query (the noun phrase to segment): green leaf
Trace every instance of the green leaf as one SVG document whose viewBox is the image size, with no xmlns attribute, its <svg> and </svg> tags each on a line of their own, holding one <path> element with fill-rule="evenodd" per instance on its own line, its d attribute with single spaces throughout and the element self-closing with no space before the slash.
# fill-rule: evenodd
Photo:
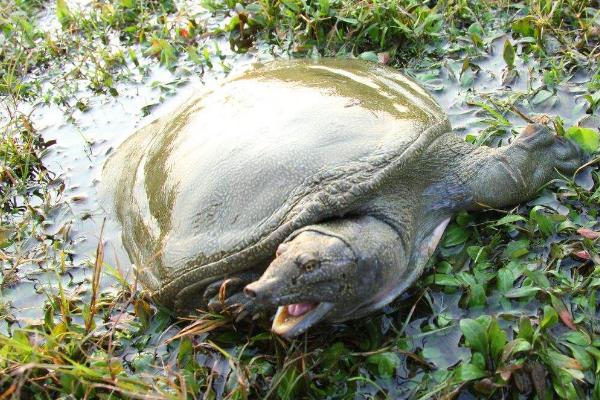
<svg viewBox="0 0 600 400">
<path fill-rule="evenodd" d="M 525 17 L 514 22 L 512 26 L 512 30 L 517 33 L 521 34 L 522 36 L 526 36 L 533 37 L 535 32 L 533 24 L 533 17 Z"/>
<path fill-rule="evenodd" d="M 478 307 L 482 307 L 486 305 L 487 297 L 485 291 L 484 285 L 480 284 L 469 285 L 469 289 L 468 306 L 469 308 Z"/>
<path fill-rule="evenodd" d="M 474 81 L 475 77 L 475 75 L 472 69 L 472 68 L 469 67 L 462 71 L 460 75 L 460 83 L 462 87 L 466 88 L 471 87 Z"/>
<path fill-rule="evenodd" d="M 501 268 L 497 274 L 497 287 L 500 292 L 506 293 L 513 288 L 513 285 L 516 278 L 511 270 L 507 268 Z"/>
<path fill-rule="evenodd" d="M 505 293 L 505 297 L 510 298 L 518 298 L 527 297 L 532 295 L 536 293 L 540 290 L 542 290 L 538 287 L 532 286 L 522 286 L 524 287 L 516 288 L 512 289 Z"/>
<path fill-rule="evenodd" d="M 560 318 L 566 326 L 575 331 L 577 328 L 574 323 L 571 313 L 564 303 L 561 299 L 551 294 L 550 296 L 552 305 Z"/>
<path fill-rule="evenodd" d="M 459 324 L 464 336 L 468 346 L 473 350 L 481 353 L 485 356 L 487 356 L 489 352 L 488 341 L 488 336 L 485 327 L 479 322 L 475 320 L 471 319 L 462 319 Z"/>
<path fill-rule="evenodd" d="M 488 255 L 486 250 L 485 247 L 479 246 L 469 246 L 467 249 L 467 253 L 473 261 L 482 262 L 482 261 L 486 261 L 488 259 Z"/>
<path fill-rule="evenodd" d="M 358 25 L 359 23 L 359 21 L 355 18 L 350 18 L 338 16 L 336 16 L 337 19 L 344 22 L 348 23 L 352 25 Z"/>
<path fill-rule="evenodd" d="M 556 311 L 555 311 L 553 307 L 546 305 L 544 307 L 544 316 L 540 324 L 541 329 L 546 329 L 551 327 L 555 325 L 558 321 L 558 315 Z"/>
<path fill-rule="evenodd" d="M 520 239 L 522 240 L 512 241 L 508 244 L 503 253 L 506 258 L 511 259 L 515 259 L 521 257 L 529 252 L 529 240 L 525 239 Z"/>
<path fill-rule="evenodd" d="M 576 331 L 572 331 L 563 335 L 566 340 L 571 343 L 581 346 L 587 346 L 591 345 L 591 338 L 586 334 L 582 332 Z"/>
<path fill-rule="evenodd" d="M 437 285 L 444 286 L 448 286 L 457 287 L 461 286 L 461 285 L 460 281 L 456 278 L 452 276 L 445 274 L 434 274 L 432 277 L 431 282 Z"/>
<path fill-rule="evenodd" d="M 297 397 L 296 396 L 299 389 L 299 385 L 298 384 L 300 376 L 299 371 L 295 367 L 291 367 L 285 371 L 281 379 L 277 388 L 277 393 L 279 397 L 284 399 Z"/>
<path fill-rule="evenodd" d="M 330 5 L 330 1 L 328 0 L 319 0 L 319 5 L 320 15 L 323 16 L 327 16 L 329 15 Z"/>
<path fill-rule="evenodd" d="M 348 350 L 342 342 L 337 342 L 332 345 L 324 352 L 322 357 L 323 363 L 323 367 L 328 370 L 329 370 L 337 366 L 340 360 L 342 360 L 349 352 Z"/>
<path fill-rule="evenodd" d="M 534 282 L 535 285 L 543 289 L 547 289 L 551 287 L 551 283 L 544 273 L 542 271 L 534 270 L 530 271 L 528 270 L 524 270 L 525 274 L 530 280 Z"/>
<path fill-rule="evenodd" d="M 482 108 L 495 118 L 498 123 L 504 126 L 509 127 L 513 125 L 499 112 L 491 106 L 485 103 L 476 101 L 474 101 L 470 104 L 476 105 Z"/>
<path fill-rule="evenodd" d="M 367 363 L 373 364 L 377 365 L 378 372 L 381 377 L 392 377 L 393 374 L 396 367 L 400 361 L 399 357 L 395 353 L 389 352 L 384 352 L 371 355 L 366 359 Z"/>
<path fill-rule="evenodd" d="M 581 363 L 575 359 L 567 356 L 551 349 L 547 349 L 542 353 L 546 359 L 545 361 L 550 364 L 557 369 L 561 369 L 580 370 L 582 369 Z"/>
<path fill-rule="evenodd" d="M 573 355 L 573 358 L 577 360 L 581 365 L 584 370 L 591 370 L 593 367 L 593 359 L 591 355 L 586 351 L 584 347 L 580 346 L 574 344 L 566 343 L 566 346 L 569 347 Z"/>
<path fill-rule="evenodd" d="M 443 246 L 449 247 L 457 245 L 465 242 L 469 237 L 469 232 L 468 230 L 457 225 L 453 224 L 445 231 Z"/>
<path fill-rule="evenodd" d="M 590 153 L 597 152 L 600 148 L 600 134 L 594 129 L 572 126 L 566 130 L 565 137 L 573 141 L 579 145 L 585 152 Z"/>
<path fill-rule="evenodd" d="M 482 37 L 483 35 L 483 29 L 481 25 L 477 22 L 471 24 L 468 29 L 468 33 L 470 34 L 471 39 L 476 47 L 481 47 L 483 43 Z"/>
<path fill-rule="evenodd" d="M 528 341 L 521 338 L 517 338 L 507 343 L 504 347 L 502 353 L 501 360 L 504 362 L 512 358 L 515 354 L 519 352 L 531 350 L 532 346 Z"/>
<path fill-rule="evenodd" d="M 69 8 L 65 0 L 57 0 L 56 5 L 56 14 L 57 18 L 62 26 L 64 26 L 70 22 L 72 18 L 72 13 Z"/>
<path fill-rule="evenodd" d="M 496 318 L 494 318 L 490 324 L 488 331 L 490 346 L 490 350 L 491 356 L 495 361 L 499 361 L 504 347 L 507 343 L 507 337 L 506 333 L 500 326 Z"/>
<path fill-rule="evenodd" d="M 193 354 L 193 343 L 189 337 L 183 337 L 180 342 L 177 358 L 179 365 L 182 367 L 189 362 Z"/>
<path fill-rule="evenodd" d="M 460 382 L 464 382 L 473 380 L 480 379 L 487 376 L 487 373 L 479 367 L 473 364 L 461 364 L 456 370 L 455 376 Z"/>
<path fill-rule="evenodd" d="M 518 338 L 524 339 L 525 340 L 532 343 L 535 332 L 532 326 L 531 322 L 529 318 L 525 316 L 520 317 L 519 325 L 519 329 Z"/>
<path fill-rule="evenodd" d="M 554 225 L 552 221 L 548 217 L 546 213 L 544 212 L 545 208 L 541 206 L 535 206 L 530 212 L 530 218 L 535 221 L 541 232 L 546 236 L 552 234 L 554 230 Z"/>
<path fill-rule="evenodd" d="M 553 92 L 543 89 L 538 91 L 531 101 L 535 105 L 537 105 L 543 103 L 549 99 L 553 96 Z"/>
<path fill-rule="evenodd" d="M 515 57 L 515 52 L 514 48 L 511 43 L 510 40 L 506 39 L 504 44 L 503 57 L 509 69 L 513 69 L 515 65 L 514 63 Z"/>
<path fill-rule="evenodd" d="M 527 221 L 525 220 L 527 219 L 520 215 L 510 214 L 503 217 L 496 222 L 495 225 L 498 226 L 507 224 L 511 224 L 515 222 L 522 221 Z"/>
</svg>

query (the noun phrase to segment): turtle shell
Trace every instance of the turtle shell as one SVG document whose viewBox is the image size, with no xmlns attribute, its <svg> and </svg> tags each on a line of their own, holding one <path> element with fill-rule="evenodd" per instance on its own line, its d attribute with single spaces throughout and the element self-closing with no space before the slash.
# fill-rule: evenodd
<svg viewBox="0 0 600 400">
<path fill-rule="evenodd" d="M 393 69 L 362 60 L 281 61 L 260 65 L 212 90 L 190 100 L 175 114 L 164 117 L 143 128 L 127 140 L 108 161 L 104 169 L 104 184 L 112 194 L 116 214 L 123 227 L 122 239 L 142 282 L 157 300 L 179 312 L 200 305 L 199 293 L 209 283 L 230 274 L 254 267 L 266 267 L 278 244 L 298 228 L 327 219 L 351 213 L 378 194 L 392 176 L 414 162 L 433 140 L 451 129 L 446 115 L 438 104 L 416 83 Z"/>
</svg>

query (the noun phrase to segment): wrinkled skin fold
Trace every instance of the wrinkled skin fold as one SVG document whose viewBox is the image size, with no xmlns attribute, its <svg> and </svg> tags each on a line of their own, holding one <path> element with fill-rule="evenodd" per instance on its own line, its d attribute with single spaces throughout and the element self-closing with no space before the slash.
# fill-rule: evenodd
<svg viewBox="0 0 600 400">
<path fill-rule="evenodd" d="M 454 134 L 441 107 L 412 80 L 389 68 L 356 60 L 285 61 L 264 65 L 228 81 L 219 88 L 190 100 L 177 114 L 159 119 L 127 140 L 108 161 L 104 170 L 103 187 L 123 228 L 123 241 L 142 282 L 155 299 L 182 315 L 200 309 L 227 310 L 244 319 L 263 309 L 274 315 L 273 331 L 290 338 L 323 321 L 343 321 L 379 310 L 412 284 L 420 275 L 452 215 L 459 210 L 509 206 L 533 197 L 540 187 L 560 173 L 571 174 L 583 161 L 577 146 L 553 135 L 545 125 L 530 125 L 507 146 L 499 148 L 475 147 Z"/>
</svg>

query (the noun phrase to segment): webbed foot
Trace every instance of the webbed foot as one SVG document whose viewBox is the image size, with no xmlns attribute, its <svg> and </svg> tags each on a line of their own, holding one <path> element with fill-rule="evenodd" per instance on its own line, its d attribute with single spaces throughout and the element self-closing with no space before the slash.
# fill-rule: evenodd
<svg viewBox="0 0 600 400">
<path fill-rule="evenodd" d="M 467 160 L 465 169 L 470 174 L 465 179 L 469 184 L 469 190 L 472 195 L 474 209 L 483 206 L 499 208 L 513 205 L 532 198 L 542 186 L 561 175 L 571 176 L 584 162 L 585 158 L 579 146 L 567 139 L 556 135 L 545 125 L 537 124 L 532 124 L 527 126 L 519 136 L 508 146 L 488 150 L 480 149 L 472 151 L 479 160 Z"/>
<path fill-rule="evenodd" d="M 529 124 L 523 131 L 515 141 L 514 146 L 524 148 L 531 159 L 536 161 L 537 166 L 541 169 L 545 166 L 567 174 L 573 173 L 582 164 L 584 159 L 582 151 L 576 144 L 565 138 L 555 135 L 547 126 L 539 124 Z M 544 171 L 545 176 L 549 171 Z"/>
</svg>

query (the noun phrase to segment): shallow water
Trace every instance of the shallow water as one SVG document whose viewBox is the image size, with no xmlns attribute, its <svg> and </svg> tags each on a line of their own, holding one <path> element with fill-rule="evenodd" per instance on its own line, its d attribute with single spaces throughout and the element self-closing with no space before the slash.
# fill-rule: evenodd
<svg viewBox="0 0 600 400">
<path fill-rule="evenodd" d="M 273 57 L 268 54 L 236 54 L 228 50 L 229 44 L 224 40 L 215 42 L 227 60 L 226 69 L 217 57 L 213 60 L 214 68 L 206 71 L 203 75 L 177 75 L 162 67 L 153 67 L 148 76 L 142 76 L 133 65 L 128 66 L 134 73 L 129 82 L 119 82 L 116 86 L 119 97 L 97 95 L 88 91 L 79 92 L 76 97 L 87 99 L 89 108 L 84 112 L 76 110 L 69 117 L 57 106 L 22 104 L 19 109 L 27 114 L 31 112 L 31 122 L 46 142 L 57 141 L 47 151 L 43 159 L 45 166 L 64 181 L 65 187 L 59 206 L 52 210 L 45 223 L 44 229 L 47 234 L 69 231 L 69 247 L 72 251 L 73 266 L 61 277 L 51 265 L 20 264 L 18 272 L 19 283 L 2 290 L 2 298 L 11 304 L 11 312 L 19 325 L 39 322 L 43 315 L 43 303 L 50 293 L 56 293 L 60 279 L 67 293 L 74 294 L 88 291 L 93 262 L 101 233 L 105 251 L 104 262 L 118 269 L 127 280 L 134 281 L 132 268 L 120 239 L 120 227 L 109 217 L 110 213 L 97 191 L 104 161 L 126 138 L 141 127 L 162 116 L 175 112 L 178 106 L 191 97 L 216 85 L 229 75 L 239 73 L 258 60 L 268 60 Z M 59 28 L 53 9 L 49 8 L 40 17 L 40 21 L 49 26 L 50 30 Z M 106 274 L 101 281 L 101 286 L 106 287 L 116 282 Z M 72 6 L 84 7 L 88 1 L 73 1 Z M 0 325 L 0 332 L 6 332 L 4 320 Z M 205 11 L 206 19 L 211 17 Z"/>
<path fill-rule="evenodd" d="M 104 262 L 119 269 L 128 280 L 133 281 L 133 272 L 119 238 L 119 226 L 108 218 L 109 212 L 98 196 L 97 189 L 104 161 L 130 134 L 158 117 L 172 113 L 189 98 L 216 84 L 228 74 L 219 68 L 208 71 L 202 76 L 188 76 L 185 83 L 180 85 L 173 83 L 177 78 L 167 70 L 156 67 L 148 78 L 136 77 L 137 83 L 121 83 L 116 86 L 120 94 L 117 98 L 95 96 L 88 92 L 90 110 L 85 112 L 75 111 L 71 119 L 67 119 L 57 107 L 48 106 L 36 107 L 32 115 L 32 121 L 46 141 L 56 140 L 56 144 L 50 147 L 44 159 L 47 168 L 63 178 L 66 185 L 62 205 L 54 210 L 45 229 L 50 232 L 57 232 L 69 225 L 70 246 L 73 250 L 73 267 L 63 274 L 56 273 L 53 267 L 34 264 L 21 266 L 19 270 L 20 283 L 2 291 L 3 298 L 11 303 L 11 311 L 21 326 L 43 319 L 42 303 L 48 298 L 48 292 L 56 291 L 59 281 L 71 293 L 85 296 L 92 272 L 90 267 L 104 226 L 102 241 L 106 250 Z M 480 67 L 471 87 L 462 87 L 458 76 L 463 60 L 448 60 L 437 70 L 412 70 L 406 71 L 421 81 L 448 112 L 452 125 L 460 135 L 477 134 L 489 116 L 478 107 L 469 104 L 488 98 L 500 99 L 518 92 L 531 93 L 542 85 L 541 77 L 535 73 L 535 64 L 525 64 L 517 57 L 516 69 L 522 73 L 508 88 L 502 81 L 504 62 L 501 55 L 505 37 L 500 37 L 494 42 L 492 54 L 484 58 L 471 60 Z M 446 368 L 469 356 L 469 350 L 458 346 L 461 335 L 457 325 L 422 336 L 422 325 L 431 322 L 426 318 L 410 321 L 405 332 L 414 338 L 412 347 L 425 349 L 424 356 L 438 368 Z M 562 117 L 566 127 L 575 124 L 585 115 L 584 101 L 580 98 L 583 76 L 574 76 L 571 81 L 559 85 L 557 94 L 542 102 L 527 102 L 520 111 L 529 116 L 541 113 Z M 449 295 L 433 291 L 431 303 L 435 312 L 429 320 L 436 318 L 442 313 L 453 319 L 466 316 L 458 304 L 460 293 Z M 263 50 L 242 55 L 227 52 L 228 44 L 222 42 L 220 46 L 226 56 L 233 73 L 242 71 L 255 61 L 271 59 L 271 55 Z M 217 395 L 223 393 L 226 377 L 232 372 L 224 357 L 207 355 L 200 363 L 210 367 L 220 379 L 213 384 Z M 393 395 L 408 396 L 410 391 L 409 381 L 413 372 L 401 369 L 393 388 L 390 383 L 378 382 Z M 508 119 L 517 127 L 526 125 L 526 121 L 513 115 Z M 114 285 L 115 281 L 105 274 L 102 280 L 103 287 Z M 474 313 L 488 313 L 494 311 L 494 306 Z M 490 142 L 500 142 L 509 139 L 506 135 Z M 150 115 L 144 115 L 147 106 L 152 106 Z M 0 322 L 0 332 L 7 330 L 7 326 Z M 396 322 L 397 327 L 406 315 L 401 315 Z M 364 395 L 374 388 L 366 385 Z M 531 309 L 521 311 L 528 314 L 536 305 L 530 305 Z"/>
</svg>

